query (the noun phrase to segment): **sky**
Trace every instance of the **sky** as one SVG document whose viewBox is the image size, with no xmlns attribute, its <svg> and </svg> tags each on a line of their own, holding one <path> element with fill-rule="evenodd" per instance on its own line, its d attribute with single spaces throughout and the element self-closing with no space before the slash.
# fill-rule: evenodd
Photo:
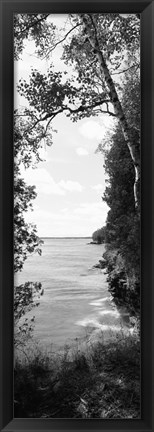
<svg viewBox="0 0 154 432">
<path fill-rule="evenodd" d="M 29 211 L 25 213 L 26 222 L 30 222 L 36 224 L 39 237 L 91 237 L 93 232 L 104 225 L 106 220 L 108 208 L 102 197 L 105 190 L 105 182 L 106 178 L 104 168 L 104 158 L 102 154 L 95 152 L 99 143 L 106 138 L 106 133 L 113 128 L 113 120 L 107 115 L 103 114 L 99 117 L 83 119 L 75 123 L 71 122 L 63 113 L 55 119 L 52 125 L 57 131 L 53 137 L 53 145 L 50 147 L 44 147 L 39 151 L 45 161 L 39 163 L 35 169 L 29 168 L 26 170 L 21 166 L 21 173 L 27 184 L 36 186 L 37 197 L 33 202 L 33 211 Z M 45 72 L 51 61 L 41 60 L 33 56 L 34 48 L 33 43 L 28 42 L 25 47 L 21 60 L 15 61 L 14 75 L 15 79 L 15 83 L 14 87 L 15 91 L 15 107 L 19 108 L 27 103 L 17 94 L 16 85 L 21 77 L 27 80 L 30 73 L 31 68 L 37 68 L 41 71 Z M 52 55 L 52 60 L 56 71 L 66 70 L 66 67 L 60 59 L 61 49 L 59 45 Z M 54 15 L 55 23 L 60 26 L 67 17 L 59 15 L 58 19 Z"/>
</svg>

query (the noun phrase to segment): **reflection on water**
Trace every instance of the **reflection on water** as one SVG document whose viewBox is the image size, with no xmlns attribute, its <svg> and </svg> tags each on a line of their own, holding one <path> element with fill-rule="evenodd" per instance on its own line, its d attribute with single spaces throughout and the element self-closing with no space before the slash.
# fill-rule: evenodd
<svg viewBox="0 0 154 432">
<path fill-rule="evenodd" d="M 76 239 L 55 239 L 44 239 L 44 244 L 42 247 L 42 256 L 34 255 L 29 257 L 25 263 L 23 271 L 15 277 L 15 285 L 30 281 L 34 281 L 41 282 L 44 290 L 44 294 L 41 298 L 39 307 L 34 309 L 26 315 L 29 317 L 35 316 L 35 324 L 34 337 L 46 346 L 53 344 L 59 347 L 71 340 L 82 335 L 86 326 L 94 331 L 98 329 L 103 331 L 109 334 L 110 331 L 119 331 L 121 324 L 129 325 L 128 315 L 123 318 L 124 310 L 122 315 L 114 305 L 109 294 L 106 279 L 106 275 L 99 269 L 92 267 L 101 259 L 104 249 L 103 245 L 88 245 L 89 240 L 84 238 Z"/>
</svg>

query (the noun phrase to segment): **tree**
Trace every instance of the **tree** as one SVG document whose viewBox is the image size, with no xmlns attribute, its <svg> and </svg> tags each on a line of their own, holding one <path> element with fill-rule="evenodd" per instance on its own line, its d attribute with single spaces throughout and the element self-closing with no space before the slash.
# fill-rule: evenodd
<svg viewBox="0 0 154 432">
<path fill-rule="evenodd" d="M 36 198 L 35 186 L 27 186 L 23 179 L 21 178 L 20 169 L 21 164 L 26 168 L 32 165 L 32 159 L 34 166 L 40 159 L 41 161 L 38 150 L 39 147 L 36 138 L 30 146 L 26 146 L 24 141 L 22 138 L 22 129 L 23 125 L 22 119 L 18 123 L 18 119 L 15 112 L 14 137 L 14 244 L 15 242 L 14 249 L 15 247 L 14 256 L 14 271 L 16 272 L 21 270 L 26 259 L 28 254 L 35 252 L 41 253 L 40 244 L 41 246 L 42 242 L 39 238 L 36 233 L 36 226 L 31 224 L 25 224 L 24 213 L 30 208 L 32 208 L 32 201 Z"/>
<path fill-rule="evenodd" d="M 101 228 L 96 230 L 92 235 L 93 242 L 95 242 L 99 244 L 104 243 L 105 241 L 105 229 L 107 228 L 103 227 Z"/>
<path fill-rule="evenodd" d="M 73 77 L 64 81 L 64 74 L 54 73 L 52 65 L 45 76 L 37 71 L 33 71 L 29 83 L 22 81 L 18 88 L 19 92 L 27 98 L 31 109 L 26 109 L 22 115 L 26 115 L 31 118 L 32 126 L 29 131 L 33 131 L 38 124 L 44 125 L 43 132 L 45 137 L 53 119 L 63 111 L 74 121 L 78 120 L 84 117 L 95 116 L 99 114 L 104 113 L 117 118 L 121 127 L 124 139 L 128 147 L 133 163 L 135 175 L 134 180 L 134 191 L 135 205 L 139 211 L 140 156 L 139 151 L 139 142 L 132 138 L 131 130 L 128 124 L 126 114 L 120 100 L 122 91 L 122 87 L 117 81 L 113 80 L 113 74 L 117 71 L 127 52 L 127 56 L 131 56 L 130 68 L 137 67 L 136 57 L 139 57 L 139 21 L 136 15 L 128 15 L 126 19 L 118 14 L 81 14 L 70 16 L 71 28 L 61 40 L 65 41 L 67 34 L 73 38 L 65 45 L 63 55 L 66 63 L 70 63 L 74 67 L 75 73 Z M 55 39 L 47 50 L 47 55 L 61 42 Z M 42 47 L 39 54 L 42 55 Z"/>
<path fill-rule="evenodd" d="M 110 102 L 112 103 L 114 109 L 114 113 L 117 117 L 121 126 L 124 138 L 130 152 L 131 157 L 134 165 L 135 173 L 134 194 L 135 204 L 138 208 L 139 204 L 139 192 L 140 170 L 140 164 L 139 143 L 133 141 L 126 117 L 118 96 L 114 82 L 112 78 L 104 55 L 99 42 L 99 38 L 97 28 L 97 22 L 92 15 L 88 14 L 88 18 L 85 14 L 82 17 L 85 28 L 85 31 L 88 37 L 89 42 L 99 63 L 101 74 L 103 75 L 104 83 L 106 84 L 110 98 Z"/>
<path fill-rule="evenodd" d="M 21 162 L 26 168 L 30 165 L 35 156 L 36 162 L 40 159 L 37 147 L 35 144 L 32 149 L 26 147 L 21 133 L 22 127 L 22 120 L 19 125 L 15 115 L 14 136 L 14 272 L 16 273 L 22 270 L 25 261 L 29 254 L 36 252 L 41 254 L 41 246 L 42 242 L 37 235 L 36 225 L 30 224 L 26 224 L 24 214 L 29 208 L 32 208 L 32 201 L 36 198 L 35 186 L 27 186 L 21 177 L 20 168 Z M 19 325 L 20 319 L 29 311 L 34 307 L 39 305 L 39 299 L 43 292 L 41 284 L 38 282 L 27 282 L 19 286 L 14 286 L 14 308 L 15 330 L 15 346 L 21 348 L 30 336 L 33 328 L 32 322 L 34 321 L 33 317 L 30 321 L 27 318 L 23 320 L 21 325 Z"/>
<path fill-rule="evenodd" d="M 107 264 L 108 278 L 111 293 L 116 301 L 123 303 L 132 311 L 136 313 L 140 307 L 140 298 L 139 294 L 140 284 L 140 223 L 135 210 L 133 193 L 134 175 L 134 171 L 132 161 L 127 147 L 123 142 L 123 136 L 118 124 L 115 133 L 112 135 L 110 148 L 105 150 L 105 169 L 108 176 L 108 183 L 103 198 L 108 205 L 110 209 L 108 213 L 105 233 L 106 251 L 104 255 Z M 125 92 L 123 98 L 123 105 L 127 107 L 127 118 L 132 127 L 132 136 L 139 136 L 140 100 L 140 89 L 138 77 L 133 74 L 126 80 L 125 87 Z M 100 152 L 104 150 L 99 146 Z"/>
<path fill-rule="evenodd" d="M 47 48 L 49 44 L 52 40 L 52 35 L 54 34 L 55 26 L 47 22 L 49 15 L 50 14 L 14 14 L 14 56 L 15 60 L 19 59 L 22 53 L 24 46 L 25 40 L 34 40 L 37 48 L 38 46 L 38 55 L 40 50 Z"/>
</svg>

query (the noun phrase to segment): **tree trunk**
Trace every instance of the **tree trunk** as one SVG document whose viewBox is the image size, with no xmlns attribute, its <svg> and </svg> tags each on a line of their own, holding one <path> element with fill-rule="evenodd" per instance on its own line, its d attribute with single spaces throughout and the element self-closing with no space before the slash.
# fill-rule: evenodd
<svg viewBox="0 0 154 432">
<path fill-rule="evenodd" d="M 91 14 L 87 19 L 86 14 L 81 15 L 87 36 L 95 54 L 99 62 L 100 66 L 101 73 L 103 73 L 104 78 L 109 91 L 110 100 L 114 108 L 114 112 L 120 122 L 126 144 L 127 144 L 134 166 L 135 173 L 134 192 L 135 206 L 139 211 L 140 197 L 140 160 L 139 143 L 134 141 L 132 138 L 123 109 L 118 96 L 116 89 L 105 60 L 102 52 L 99 46 L 97 35 L 97 28 L 94 19 Z M 93 31 L 88 19 L 90 17 L 92 26 L 93 26 Z"/>
</svg>

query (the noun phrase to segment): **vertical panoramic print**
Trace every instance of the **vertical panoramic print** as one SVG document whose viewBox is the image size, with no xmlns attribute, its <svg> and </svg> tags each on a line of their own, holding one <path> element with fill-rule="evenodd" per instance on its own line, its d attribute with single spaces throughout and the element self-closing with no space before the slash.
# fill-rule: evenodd
<svg viewBox="0 0 154 432">
<path fill-rule="evenodd" d="M 140 168 L 140 14 L 101 13 L 61 14 L 14 14 L 14 240 L 14 418 L 141 419 L 140 400 L 141 389 L 140 370 Z"/>
</svg>

